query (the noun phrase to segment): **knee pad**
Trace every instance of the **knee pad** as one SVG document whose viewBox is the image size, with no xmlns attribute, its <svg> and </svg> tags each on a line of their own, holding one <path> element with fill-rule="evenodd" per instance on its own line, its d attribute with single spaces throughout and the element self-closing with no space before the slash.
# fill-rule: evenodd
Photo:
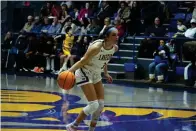
<svg viewBox="0 0 196 131">
<path fill-rule="evenodd" d="M 92 101 L 88 102 L 88 104 L 83 110 L 84 112 L 87 116 L 93 113 L 98 109 L 99 105 L 98 100 L 94 100 L 96 101 Z"/>
<path fill-rule="evenodd" d="M 98 107 L 100 111 L 102 111 L 104 107 L 104 100 L 100 100 L 98 101 L 99 103 L 99 107 Z"/>
</svg>

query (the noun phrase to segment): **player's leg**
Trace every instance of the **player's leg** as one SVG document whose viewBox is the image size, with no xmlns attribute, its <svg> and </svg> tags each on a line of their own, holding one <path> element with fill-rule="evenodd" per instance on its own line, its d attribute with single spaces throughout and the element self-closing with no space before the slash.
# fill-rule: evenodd
<svg viewBox="0 0 196 131">
<path fill-rule="evenodd" d="M 67 130 L 70 131 L 68 130 L 73 130 L 75 131 L 77 127 L 86 117 L 87 116 L 95 112 L 99 106 L 98 100 L 97 99 L 95 90 L 93 84 L 90 83 L 82 86 L 81 87 L 88 101 L 88 105 L 85 107 L 83 109 L 78 116 L 74 122 L 70 124 L 66 125 Z"/>
<path fill-rule="evenodd" d="M 84 108 L 83 109 L 79 115 L 78 116 L 76 120 L 72 123 L 67 125 L 66 127 L 68 131 L 71 130 L 76 130 L 77 127 L 85 118 L 87 116 L 94 113 L 98 108 L 99 106 L 98 100 L 97 98 L 95 89 L 93 84 L 92 83 L 92 76 L 91 72 L 83 70 L 84 69 L 79 69 L 75 72 L 76 80 L 77 85 L 81 87 L 88 101 L 88 105 Z"/>
<path fill-rule="evenodd" d="M 94 84 L 95 91 L 98 99 L 99 105 L 98 110 L 97 108 L 96 112 L 93 113 L 91 119 L 90 126 L 88 131 L 94 131 L 95 128 L 98 120 L 104 107 L 104 90 L 103 86 L 102 81 L 97 82 L 99 83 Z"/>
</svg>

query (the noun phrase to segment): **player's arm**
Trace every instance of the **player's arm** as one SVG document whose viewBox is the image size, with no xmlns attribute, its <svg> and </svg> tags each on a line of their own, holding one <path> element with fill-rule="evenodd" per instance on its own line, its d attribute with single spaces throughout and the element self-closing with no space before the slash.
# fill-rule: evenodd
<svg viewBox="0 0 196 131">
<path fill-rule="evenodd" d="M 109 74 L 108 73 L 107 63 L 105 63 L 104 68 L 104 74 L 105 76 Z"/>
<path fill-rule="evenodd" d="M 81 58 L 81 60 L 74 64 L 69 70 L 69 71 L 74 72 L 78 69 L 89 63 L 89 62 L 92 58 L 94 56 L 98 54 L 101 48 L 101 46 L 98 46 L 102 44 L 96 44 L 94 45 L 93 45 L 88 49 L 83 58 Z"/>
</svg>

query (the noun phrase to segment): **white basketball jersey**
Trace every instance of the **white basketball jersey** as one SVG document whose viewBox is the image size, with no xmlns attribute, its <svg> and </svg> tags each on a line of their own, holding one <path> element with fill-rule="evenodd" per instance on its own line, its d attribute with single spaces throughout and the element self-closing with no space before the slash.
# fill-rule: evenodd
<svg viewBox="0 0 196 131">
<path fill-rule="evenodd" d="M 84 68 L 89 69 L 98 73 L 101 73 L 103 71 L 105 64 L 107 64 L 108 63 L 115 52 L 115 47 L 111 48 L 113 49 L 108 50 L 104 49 L 102 45 L 100 52 L 96 55 L 93 57 L 89 63 L 90 64 L 85 65 Z M 102 42 L 103 44 L 104 40 L 98 39 L 100 40 L 97 40 L 90 44 L 89 47 L 92 45 L 97 43 L 98 42 Z"/>
</svg>

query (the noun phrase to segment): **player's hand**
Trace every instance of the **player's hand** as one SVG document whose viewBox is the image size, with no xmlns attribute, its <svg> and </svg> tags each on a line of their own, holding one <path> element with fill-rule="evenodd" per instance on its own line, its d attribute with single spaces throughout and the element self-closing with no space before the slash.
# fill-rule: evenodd
<svg viewBox="0 0 196 131">
<path fill-rule="evenodd" d="M 112 77 L 108 74 L 105 74 L 105 76 L 107 80 L 108 83 L 112 83 L 113 81 Z"/>
</svg>

